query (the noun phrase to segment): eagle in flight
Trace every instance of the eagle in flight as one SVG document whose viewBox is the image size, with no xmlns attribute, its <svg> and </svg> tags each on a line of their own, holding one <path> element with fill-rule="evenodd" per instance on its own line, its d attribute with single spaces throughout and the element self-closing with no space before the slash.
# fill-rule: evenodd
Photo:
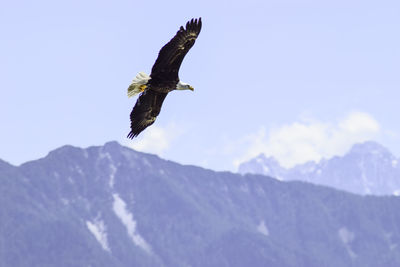
<svg viewBox="0 0 400 267">
<path fill-rule="evenodd" d="M 130 115 L 131 125 L 131 130 L 127 137 L 132 139 L 140 134 L 144 129 L 153 124 L 160 112 L 162 104 L 168 93 L 174 90 L 194 90 L 192 86 L 179 80 L 178 73 L 182 62 L 185 56 L 193 45 L 200 32 L 202 25 L 201 18 L 188 21 L 185 29 L 182 25 L 175 36 L 164 46 L 160 50 L 155 63 L 152 68 L 150 76 L 140 71 L 132 82 L 128 89 L 128 98 L 141 93 Z"/>
</svg>

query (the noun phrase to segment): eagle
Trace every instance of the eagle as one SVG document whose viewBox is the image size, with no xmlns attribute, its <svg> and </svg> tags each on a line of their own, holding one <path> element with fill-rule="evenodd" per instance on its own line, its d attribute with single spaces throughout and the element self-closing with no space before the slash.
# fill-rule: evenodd
<svg viewBox="0 0 400 267">
<path fill-rule="evenodd" d="M 202 25 L 201 17 L 198 19 L 192 19 L 186 23 L 186 27 L 181 26 L 176 34 L 166 45 L 162 47 L 152 68 L 150 76 L 143 72 L 139 72 L 130 85 L 128 89 L 128 98 L 140 93 L 140 95 L 130 115 L 131 125 L 131 130 L 126 137 L 132 139 L 137 136 L 145 129 L 154 123 L 161 110 L 161 106 L 168 93 L 174 90 L 195 90 L 192 86 L 179 80 L 178 74 L 181 64 L 185 56 L 194 44 L 200 32 Z"/>
</svg>

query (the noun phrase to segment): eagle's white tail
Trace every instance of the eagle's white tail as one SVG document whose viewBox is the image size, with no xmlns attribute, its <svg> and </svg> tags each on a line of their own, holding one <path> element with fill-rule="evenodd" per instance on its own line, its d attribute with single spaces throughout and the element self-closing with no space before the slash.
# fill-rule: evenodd
<svg viewBox="0 0 400 267">
<path fill-rule="evenodd" d="M 139 72 L 135 78 L 133 80 L 130 86 L 129 86 L 127 94 L 128 94 L 128 97 L 131 97 L 142 92 L 146 89 L 147 85 L 147 83 L 150 79 L 151 77 L 145 73 L 143 72 Z"/>
</svg>

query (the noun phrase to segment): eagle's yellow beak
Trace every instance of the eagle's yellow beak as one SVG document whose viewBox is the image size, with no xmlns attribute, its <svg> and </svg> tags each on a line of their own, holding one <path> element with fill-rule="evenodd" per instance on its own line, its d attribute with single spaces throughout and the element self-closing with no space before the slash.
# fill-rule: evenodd
<svg viewBox="0 0 400 267">
<path fill-rule="evenodd" d="M 189 89 L 192 91 L 194 91 L 194 88 L 191 86 L 189 86 Z"/>
</svg>

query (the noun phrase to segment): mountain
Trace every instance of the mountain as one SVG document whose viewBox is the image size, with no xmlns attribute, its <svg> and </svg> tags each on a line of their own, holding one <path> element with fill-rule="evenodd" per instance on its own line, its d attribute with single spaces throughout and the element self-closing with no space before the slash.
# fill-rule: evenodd
<svg viewBox="0 0 400 267">
<path fill-rule="evenodd" d="M 341 157 L 337 156 L 327 160 L 325 158 L 318 163 L 311 161 L 288 169 L 281 167 L 277 161 L 272 157 L 266 157 L 262 154 L 255 158 L 247 162 L 243 163 L 239 166 L 239 173 L 245 173 L 262 174 L 286 181 L 299 180 L 332 187 L 354 193 L 359 194 L 386 195 L 400 195 L 400 164 L 398 164 L 400 160 L 393 156 L 386 148 L 375 142 L 369 141 L 361 144 L 355 144 L 348 153 Z"/>
<path fill-rule="evenodd" d="M 185 166 L 124 147 L 114 141 L 103 146 L 84 149 L 68 146 L 62 147 L 51 152 L 44 158 L 26 163 L 18 167 L 2 162 L 0 169 L 0 267 L 17 266 L 59 266 L 75 266 L 204 267 L 275 266 L 279 267 L 364 266 L 400 266 L 400 198 L 393 196 L 382 197 L 360 196 L 302 182 L 281 182 L 275 179 L 259 175 L 243 175 L 226 172 L 216 172 L 193 166 Z"/>
</svg>

